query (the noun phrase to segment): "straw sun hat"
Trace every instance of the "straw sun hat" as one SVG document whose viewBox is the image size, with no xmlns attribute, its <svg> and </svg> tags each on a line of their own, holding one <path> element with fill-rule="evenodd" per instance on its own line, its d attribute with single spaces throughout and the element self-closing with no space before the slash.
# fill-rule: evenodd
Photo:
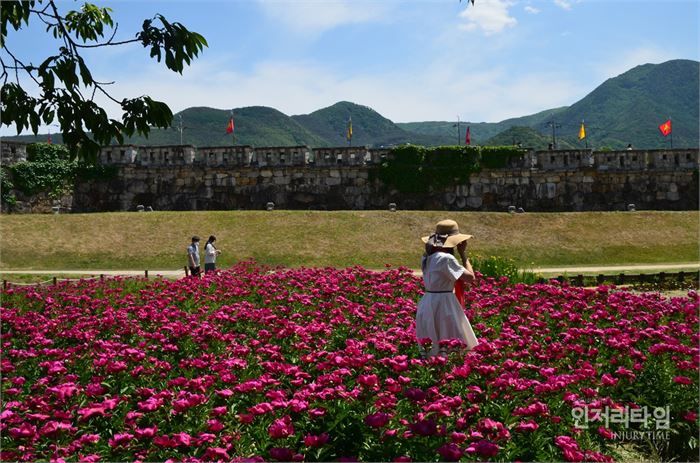
<svg viewBox="0 0 700 463">
<path fill-rule="evenodd" d="M 442 220 L 436 224 L 436 228 L 433 234 L 421 238 L 422 241 L 433 246 L 447 248 L 452 248 L 464 241 L 473 237 L 473 235 L 463 234 L 459 232 L 458 224 L 453 220 Z"/>
</svg>

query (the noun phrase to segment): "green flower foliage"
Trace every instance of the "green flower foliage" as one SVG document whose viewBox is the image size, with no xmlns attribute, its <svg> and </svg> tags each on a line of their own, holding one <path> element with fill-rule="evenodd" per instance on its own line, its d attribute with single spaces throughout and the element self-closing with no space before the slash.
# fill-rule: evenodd
<svg viewBox="0 0 700 463">
<path fill-rule="evenodd" d="M 416 145 L 402 145 L 392 149 L 389 158 L 373 173 L 376 178 L 386 185 L 396 189 L 403 193 L 424 193 L 441 188 L 447 185 L 468 184 L 470 176 L 484 168 L 504 168 L 510 158 L 521 158 L 527 150 L 510 146 L 494 147 L 459 146 L 442 146 L 430 148 Z"/>
</svg>

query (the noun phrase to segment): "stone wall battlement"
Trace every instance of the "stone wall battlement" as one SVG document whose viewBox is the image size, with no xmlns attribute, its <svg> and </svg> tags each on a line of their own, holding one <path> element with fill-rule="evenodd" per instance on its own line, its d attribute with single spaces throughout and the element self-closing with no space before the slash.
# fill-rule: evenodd
<svg viewBox="0 0 700 463">
<path fill-rule="evenodd" d="M 104 164 L 147 166 L 171 166 L 184 165 L 246 167 L 278 167 L 301 166 L 315 167 L 346 166 L 368 166 L 377 165 L 391 156 L 390 150 L 370 148 L 364 146 L 354 147 L 310 148 L 306 146 L 267 147 L 237 146 L 196 148 L 190 145 L 152 146 L 126 145 L 105 147 L 100 154 L 100 161 Z M 519 159 L 512 159 L 505 169 L 526 169 L 559 170 L 586 169 L 634 171 L 651 169 L 662 170 L 692 170 L 698 168 L 698 148 L 692 149 L 604 151 L 582 150 L 568 150 L 528 151 Z"/>
<path fill-rule="evenodd" d="M 245 167 L 332 166 L 344 165 L 349 166 L 370 165 L 379 164 L 389 153 L 389 149 L 370 149 L 364 146 L 356 147 L 343 147 L 311 149 L 307 146 L 255 147 L 245 145 L 196 148 L 192 145 L 146 146 L 122 145 L 102 148 L 99 159 L 101 163 L 110 165 L 167 166 L 187 165 Z"/>
</svg>

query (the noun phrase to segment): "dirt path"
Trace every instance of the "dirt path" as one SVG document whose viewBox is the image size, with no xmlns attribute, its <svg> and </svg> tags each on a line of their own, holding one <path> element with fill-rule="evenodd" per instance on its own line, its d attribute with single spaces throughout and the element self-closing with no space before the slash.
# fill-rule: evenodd
<svg viewBox="0 0 700 463">
<path fill-rule="evenodd" d="M 691 270 L 696 270 L 700 269 L 700 263 L 684 263 L 680 264 L 653 264 L 631 265 L 601 266 L 556 267 L 540 268 L 536 268 L 530 269 L 536 273 L 557 273 L 561 274 L 586 273 L 600 273 L 607 274 L 611 273 L 630 272 L 648 273 L 653 272 Z"/>
<path fill-rule="evenodd" d="M 655 273 L 663 271 L 700 270 L 700 263 L 678 263 L 676 264 L 653 264 L 631 265 L 603 266 L 541 267 L 530 269 L 536 273 L 549 274 L 567 274 L 572 275 L 586 273 L 602 273 L 606 274 L 627 272 L 642 273 Z M 30 270 L 13 269 L 11 270 L 0 270 L 0 276 L 17 274 L 56 275 L 95 276 L 103 275 L 108 276 L 145 276 L 144 270 L 96 270 L 74 269 Z M 183 268 L 178 270 L 148 270 L 149 277 L 161 276 L 171 278 L 177 278 L 185 276 Z M 416 270 L 414 274 L 421 275 L 420 271 Z"/>
<path fill-rule="evenodd" d="M 15 269 L 11 270 L 0 270 L 0 275 L 24 274 L 25 275 L 64 275 L 87 276 L 97 276 L 101 275 L 108 276 L 145 276 L 145 270 L 106 270 L 64 269 L 42 270 L 20 270 Z M 149 277 L 161 276 L 166 277 L 181 277 L 185 275 L 184 268 L 177 270 L 148 270 Z"/>
</svg>

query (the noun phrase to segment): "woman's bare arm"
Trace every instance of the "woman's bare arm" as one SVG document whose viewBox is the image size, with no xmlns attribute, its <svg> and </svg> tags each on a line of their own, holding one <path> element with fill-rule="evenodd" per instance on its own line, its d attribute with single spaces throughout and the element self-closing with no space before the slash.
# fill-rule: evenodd
<svg viewBox="0 0 700 463">
<path fill-rule="evenodd" d="M 457 246 L 457 250 L 461 258 L 462 264 L 464 266 L 465 270 L 460 277 L 460 279 L 467 283 L 474 281 L 475 277 L 473 269 L 470 262 L 466 256 L 467 241 L 465 240 Z"/>
</svg>

